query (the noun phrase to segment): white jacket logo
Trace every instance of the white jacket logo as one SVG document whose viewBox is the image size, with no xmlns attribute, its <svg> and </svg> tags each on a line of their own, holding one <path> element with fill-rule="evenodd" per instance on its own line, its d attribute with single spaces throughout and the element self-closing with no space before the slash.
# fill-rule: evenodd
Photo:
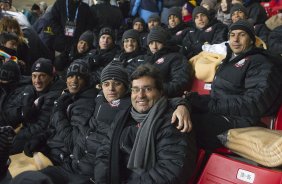
<svg viewBox="0 0 282 184">
<path fill-rule="evenodd" d="M 238 68 L 244 66 L 246 59 L 245 58 L 241 60 L 236 63 L 235 66 L 236 67 Z"/>
<path fill-rule="evenodd" d="M 161 58 L 157 60 L 156 63 L 157 64 L 162 64 L 164 62 L 164 58 Z"/>
</svg>

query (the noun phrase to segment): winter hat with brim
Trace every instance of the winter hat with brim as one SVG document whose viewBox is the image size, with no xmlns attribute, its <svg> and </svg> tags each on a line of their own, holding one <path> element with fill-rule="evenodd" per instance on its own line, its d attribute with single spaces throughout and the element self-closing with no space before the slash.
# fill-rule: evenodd
<svg viewBox="0 0 282 184">
<path fill-rule="evenodd" d="M 169 9 L 168 12 L 167 21 L 171 15 L 175 15 L 178 19 L 179 17 L 180 22 L 182 19 L 181 9 L 178 7 L 173 7 Z"/>
<path fill-rule="evenodd" d="M 248 17 L 247 11 L 246 7 L 245 7 L 241 4 L 239 3 L 235 3 L 237 4 L 233 4 L 230 10 L 230 15 L 232 16 L 233 13 L 237 11 L 241 11 Z"/>
<path fill-rule="evenodd" d="M 253 42 L 254 45 L 256 41 L 254 28 L 252 24 L 247 20 L 239 20 L 229 26 L 229 33 L 234 30 L 242 30 L 246 32 L 250 37 Z"/>
<path fill-rule="evenodd" d="M 157 14 L 152 14 L 150 17 L 149 15 L 148 22 L 152 21 L 161 22 L 160 16 Z"/>
<path fill-rule="evenodd" d="M 77 59 L 73 61 L 70 65 L 67 70 L 67 77 L 72 76 L 74 75 L 79 76 L 88 81 L 90 77 L 89 71 L 88 67 L 89 68 L 86 62 L 82 59 Z"/>
<path fill-rule="evenodd" d="M 53 76 L 53 68 L 52 61 L 50 59 L 40 58 L 37 60 L 36 60 L 32 66 L 31 70 L 32 74 L 34 72 L 42 72 L 47 74 L 51 76 Z"/>
<path fill-rule="evenodd" d="M 147 45 L 149 45 L 152 41 L 156 41 L 161 43 L 166 44 L 166 40 L 168 39 L 168 34 L 162 27 L 158 26 L 157 27 L 153 27 L 150 31 L 147 37 Z"/>
<path fill-rule="evenodd" d="M 205 8 L 201 6 L 196 6 L 198 7 L 195 7 L 192 14 L 193 20 L 195 20 L 195 19 L 197 15 L 197 14 L 201 13 L 207 16 L 210 21 L 210 14 L 209 10 L 208 10 Z"/>
<path fill-rule="evenodd" d="M 109 27 L 105 27 L 101 29 L 99 33 L 99 38 L 103 35 L 110 35 L 113 41 L 114 39 L 115 41 L 115 35 L 113 30 Z"/>
<path fill-rule="evenodd" d="M 81 35 L 79 38 L 79 41 L 81 41 L 81 40 L 86 42 L 88 45 L 88 47 L 92 47 L 94 39 L 94 37 L 93 32 L 88 30 L 89 31 L 86 31 L 82 34 Z"/>
<path fill-rule="evenodd" d="M 129 85 L 129 77 L 127 72 L 123 67 L 121 63 L 117 61 L 113 61 L 104 68 L 101 73 L 101 83 L 106 81 L 109 80 L 114 80 L 122 82 L 127 88 Z"/>
<path fill-rule="evenodd" d="M 124 40 L 130 38 L 135 39 L 138 43 L 140 46 L 140 37 L 139 32 L 133 29 L 132 29 L 125 31 L 123 34 L 122 38 L 122 42 L 124 42 Z"/>
<path fill-rule="evenodd" d="M 11 82 L 18 81 L 19 81 L 21 73 L 20 75 L 20 69 L 17 63 L 11 60 L 8 61 L 2 64 L 2 66 L 0 66 L 0 80 L 5 81 Z"/>
</svg>

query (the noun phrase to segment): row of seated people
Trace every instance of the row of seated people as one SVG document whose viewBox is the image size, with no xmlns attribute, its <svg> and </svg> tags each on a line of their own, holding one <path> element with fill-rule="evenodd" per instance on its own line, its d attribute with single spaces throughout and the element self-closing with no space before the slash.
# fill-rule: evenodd
<svg viewBox="0 0 282 184">
<path fill-rule="evenodd" d="M 103 136 L 109 127 L 99 127 L 108 115 L 101 116 L 101 122 L 97 121 L 98 116 L 94 117 L 93 123 L 88 124 L 89 119 L 95 110 L 99 114 L 100 110 L 95 108 L 96 89 L 87 90 L 86 86 L 96 87 L 97 79 L 102 85 L 102 89 L 108 87 L 108 96 L 113 99 L 107 101 L 112 102 L 110 107 L 120 106 L 120 101 L 115 101 L 121 97 L 116 91 L 122 83 L 129 88 L 128 80 L 114 69 L 109 74 L 117 74 L 110 77 L 110 81 L 120 79 L 116 81 L 105 82 L 102 76 L 98 78 L 93 73 L 89 74 L 88 70 L 95 65 L 96 59 L 94 54 L 94 59 L 78 59 L 81 63 L 71 64 L 66 71 L 66 82 L 69 92 L 60 96 L 64 85 L 60 84 L 56 86 L 56 94 L 50 98 L 47 94 L 52 90 L 44 88 L 55 84 L 54 80 L 63 81 L 53 76 L 52 61 L 40 60 L 32 66 L 32 83 L 28 87 L 18 85 L 25 80 L 19 76 L 19 70 L 13 61 L 5 62 L 1 67 L 1 102 L 3 106 L 1 110 L 1 125 L 17 127 L 20 122 L 25 122 L 13 142 L 18 146 L 12 146 L 11 153 L 18 153 L 25 148 L 27 154 L 38 150 L 42 142 L 46 142 L 46 137 L 52 136 L 56 148 L 60 147 L 50 159 L 60 167 L 52 167 L 45 170 L 49 177 L 56 177 L 52 181 L 65 181 L 70 182 L 77 177 L 65 171 L 65 166 L 60 162 L 69 160 L 71 170 L 75 170 L 77 174 L 84 173 L 80 180 L 88 180 L 93 177 L 93 168 L 96 155 L 98 160 L 103 160 L 105 151 L 101 151 L 102 155 L 96 154 L 97 149 L 97 145 L 87 147 L 88 134 L 99 137 L 99 130 Z M 201 96 L 195 93 L 186 93 L 184 101 L 187 101 L 190 109 L 191 119 L 189 115 L 186 126 L 179 121 L 177 127 L 182 128 L 186 131 L 190 130 L 192 121 L 196 136 L 196 140 L 199 147 L 212 149 L 221 145 L 215 136 L 229 129 L 234 128 L 253 126 L 258 122 L 261 116 L 275 112 L 280 104 L 281 82 L 277 79 L 282 78 L 278 62 L 270 57 L 266 51 L 255 46 L 255 35 L 253 27 L 246 21 L 240 20 L 229 27 L 227 55 L 217 70 L 212 86 L 212 93 L 208 96 Z M 154 81 L 150 84 L 137 83 L 134 89 L 134 78 L 131 82 L 131 102 L 135 110 L 130 113 L 135 123 L 122 122 L 124 130 L 116 134 L 110 135 L 110 139 L 101 150 L 113 149 L 112 146 L 121 144 L 126 146 L 116 148 L 121 157 L 126 161 L 117 166 L 113 163 L 104 162 L 96 164 L 102 164 L 99 170 L 95 171 L 95 181 L 101 179 L 101 183 L 118 179 L 135 182 L 142 179 L 146 183 L 162 182 L 162 181 L 178 183 L 187 165 L 181 166 L 177 162 L 186 163 L 187 159 L 190 172 L 185 171 L 187 178 L 192 172 L 196 154 L 192 149 L 193 141 L 183 137 L 192 136 L 175 131 L 172 125 L 168 127 L 175 132 L 168 135 L 167 140 L 157 133 L 150 136 L 160 136 L 159 141 L 155 144 L 149 141 L 156 149 L 160 149 L 166 153 L 156 151 L 156 158 L 147 159 L 145 166 L 139 166 L 140 162 L 136 157 L 130 155 L 139 153 L 140 149 L 136 144 L 132 144 L 137 138 L 141 140 L 148 136 L 136 134 L 140 129 L 132 128 L 140 122 L 157 105 L 156 101 L 162 96 L 172 97 L 181 95 L 188 83 L 182 84 L 183 80 L 187 82 L 192 74 L 186 59 L 178 53 L 168 51 L 166 47 L 166 35 L 164 29 L 156 28 L 149 32 L 147 41 L 151 54 L 138 56 L 122 62 L 117 58 L 113 63 L 121 62 L 127 73 L 131 74 L 140 64 L 151 63 L 160 69 L 161 77 L 164 82 L 163 88 L 157 86 L 162 83 Z M 130 30 L 124 34 L 122 42 L 125 50 L 124 55 L 128 56 L 126 49 L 131 50 L 138 45 L 139 40 L 134 31 Z M 187 156 L 181 157 L 176 162 L 172 161 L 178 156 L 170 146 L 174 144 L 172 137 L 177 135 L 175 146 L 185 145 L 186 150 L 182 150 Z M 100 33 L 101 46 L 106 45 L 113 42 L 110 29 L 103 29 Z M 121 140 L 113 137 L 121 135 L 123 141 L 130 137 L 131 143 L 110 144 L 115 140 Z M 164 175 L 158 175 L 159 164 L 168 164 L 166 168 L 171 168 L 171 170 L 162 170 Z M 53 127 L 52 131 L 48 131 L 39 138 L 35 136 L 43 132 L 49 125 Z M 129 169 L 119 175 L 117 171 L 120 167 Z M 53 169 L 64 174 L 58 178 Z M 44 125 L 39 125 L 40 118 L 45 119 Z M 136 158 L 137 166 L 130 165 Z M 162 162 L 161 156 L 170 156 Z M 108 155 L 115 160 L 118 155 Z M 54 112 L 50 121 L 51 112 L 54 107 Z M 40 130 L 28 136 L 35 129 Z M 3 157 L 2 163 L 6 162 L 7 158 Z M 52 102 L 59 97 L 54 106 Z M 148 128 L 145 132 L 150 132 L 151 128 L 144 126 Z M 87 131 L 82 128 L 90 126 Z M 43 108 L 45 104 L 49 104 L 47 108 Z M 46 112 L 47 116 L 39 115 Z M 124 93 L 129 91 L 123 88 Z M 26 79 L 26 84 L 31 82 Z M 111 121 L 115 116 L 110 116 Z M 33 144 L 31 140 L 38 142 Z M 12 151 L 19 148 L 20 151 Z M 35 119 L 33 123 L 28 122 Z M 152 122 L 159 122 L 151 119 Z M 98 144 L 103 140 L 99 139 Z M 82 100 L 78 102 L 80 96 Z"/>
</svg>

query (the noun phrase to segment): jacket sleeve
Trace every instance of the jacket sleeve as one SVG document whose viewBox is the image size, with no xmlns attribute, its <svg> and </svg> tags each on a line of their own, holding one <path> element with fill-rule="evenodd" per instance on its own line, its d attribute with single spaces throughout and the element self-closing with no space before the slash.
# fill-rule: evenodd
<svg viewBox="0 0 282 184">
<path fill-rule="evenodd" d="M 225 24 L 221 23 L 218 23 L 216 27 L 216 29 L 213 35 L 213 38 L 210 44 L 218 44 L 224 42 L 228 40 L 227 36 L 228 34 L 228 28 Z"/>
<path fill-rule="evenodd" d="M 136 16 L 141 3 L 141 0 L 135 0 L 135 2 L 132 8 L 131 13 L 132 16 Z"/>
<path fill-rule="evenodd" d="M 25 128 L 21 129 L 21 130 L 18 135 L 20 137 L 24 137 L 28 138 L 33 136 L 46 130 L 47 127 L 49 126 L 51 113 L 52 111 L 55 98 L 45 97 L 44 99 L 44 103 L 40 109 L 40 111 L 37 117 L 38 117 L 36 121 L 31 123 Z"/>
<path fill-rule="evenodd" d="M 194 140 L 189 134 L 184 134 L 179 132 L 173 125 L 170 125 L 162 129 L 161 129 L 157 135 L 156 144 L 157 163 L 150 169 L 127 183 L 130 184 L 151 184 L 156 183 L 160 184 L 165 183 L 185 183 L 186 181 L 191 175 L 195 167 L 196 153 L 196 148 Z"/>
<path fill-rule="evenodd" d="M 276 54 L 282 54 L 282 26 L 280 26 L 276 28 L 270 32 L 268 40 L 269 51 L 270 51 Z"/>
<path fill-rule="evenodd" d="M 166 94 L 170 97 L 174 97 L 181 96 L 186 88 L 187 88 L 189 83 L 192 79 L 192 70 L 191 66 L 186 60 L 184 56 L 177 54 L 172 58 L 173 62 L 171 62 L 170 69 L 170 75 L 169 73 L 170 78 L 169 81 L 164 83 L 164 88 L 165 94 Z"/>
<path fill-rule="evenodd" d="M 236 95 L 230 94 L 221 98 L 211 98 L 208 106 L 211 112 L 225 114 L 225 115 L 248 116 L 254 116 L 258 117 L 262 116 L 269 110 L 276 99 L 279 95 L 279 90 L 281 89 L 281 85 L 280 81 L 281 75 L 278 71 L 274 65 L 270 64 L 267 58 L 263 57 L 262 61 L 258 61 L 261 60 L 261 55 L 256 57 L 255 57 L 253 62 L 247 67 L 249 67 L 245 77 L 244 83 L 245 89 L 243 93 Z"/>
</svg>

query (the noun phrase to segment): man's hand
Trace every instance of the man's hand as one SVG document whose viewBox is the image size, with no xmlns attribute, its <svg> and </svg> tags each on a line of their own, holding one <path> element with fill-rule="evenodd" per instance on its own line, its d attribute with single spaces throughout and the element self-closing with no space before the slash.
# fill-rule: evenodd
<svg viewBox="0 0 282 184">
<path fill-rule="evenodd" d="M 182 132 L 190 132 L 192 129 L 192 124 L 189 111 L 188 110 L 185 105 L 179 105 L 175 111 L 174 112 L 172 116 L 171 123 L 177 123 L 176 128 L 180 130 Z"/>
<path fill-rule="evenodd" d="M 72 99 L 72 95 L 70 93 L 66 92 L 62 94 L 54 103 L 54 110 L 57 111 L 63 111 L 67 109 L 68 105 L 72 103 L 73 101 Z"/>
</svg>

